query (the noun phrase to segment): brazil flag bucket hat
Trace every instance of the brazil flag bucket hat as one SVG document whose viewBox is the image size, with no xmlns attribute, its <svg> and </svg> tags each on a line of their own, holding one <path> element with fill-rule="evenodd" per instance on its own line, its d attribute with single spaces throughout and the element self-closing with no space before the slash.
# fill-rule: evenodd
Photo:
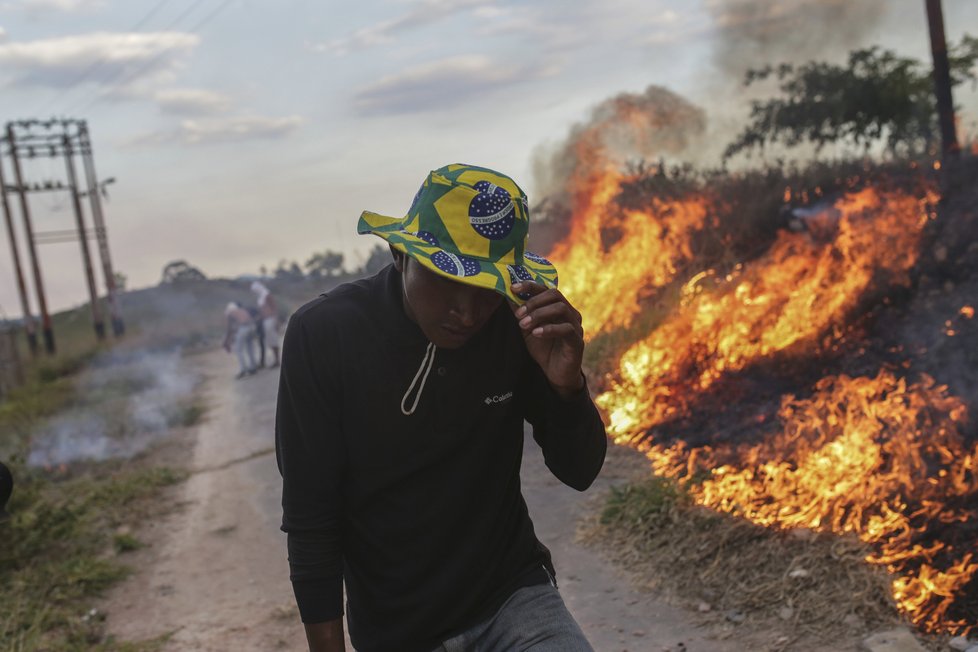
<svg viewBox="0 0 978 652">
<path fill-rule="evenodd" d="M 471 285 L 493 290 L 520 304 L 530 297 L 513 294 L 510 284 L 520 281 L 536 281 L 547 287 L 557 287 L 557 271 L 549 261 L 526 250 L 529 224 L 529 213 L 526 195 L 510 177 L 486 168 L 454 163 L 430 172 L 417 193 L 406 216 L 402 218 L 389 217 L 366 211 L 362 213 L 358 225 L 358 234 L 375 234 L 437 274 Z"/>
</svg>

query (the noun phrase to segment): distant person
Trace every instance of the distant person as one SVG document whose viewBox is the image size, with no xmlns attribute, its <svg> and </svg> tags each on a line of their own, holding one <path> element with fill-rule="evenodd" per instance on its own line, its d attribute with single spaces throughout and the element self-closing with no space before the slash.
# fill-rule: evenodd
<svg viewBox="0 0 978 652">
<path fill-rule="evenodd" d="M 278 309 L 273 296 L 266 286 L 258 281 L 254 281 L 251 286 L 251 290 L 257 295 L 257 302 L 260 323 L 259 327 L 261 335 L 260 342 L 261 359 L 260 366 L 265 367 L 265 346 L 271 349 L 273 355 L 272 368 L 280 366 L 280 339 Z"/>
<path fill-rule="evenodd" d="M 263 368 L 265 365 L 265 341 L 263 320 L 260 309 L 256 306 L 249 305 L 244 307 L 251 317 L 254 325 L 256 333 L 255 340 L 257 345 L 258 355 L 258 368 Z"/>
<path fill-rule="evenodd" d="M 235 353 L 239 363 L 239 371 L 236 378 L 240 379 L 248 375 L 255 373 L 257 369 L 253 347 L 256 334 L 256 329 L 251 315 L 236 302 L 229 302 L 225 308 L 226 326 L 226 334 L 224 342 L 224 347 L 226 351 Z"/>
<path fill-rule="evenodd" d="M 537 538 L 519 485 L 526 419 L 553 475 L 580 492 L 589 487 L 603 465 L 607 444 L 604 426 L 590 397 L 582 369 L 584 342 L 581 316 L 556 288 L 557 272 L 548 261 L 525 250 L 529 224 L 527 198 L 512 178 L 485 168 L 454 164 L 429 173 L 403 220 L 364 212 L 357 230 L 386 239 L 394 261 L 375 276 L 339 286 L 302 307 L 290 321 L 285 336 L 276 420 L 277 459 L 283 478 L 283 517 L 293 589 L 312 652 L 344 651 L 343 594 L 346 589 L 346 619 L 352 644 L 360 651 L 426 652 L 451 650 L 573 652 L 593 650 L 559 596 L 551 555 Z"/>
</svg>

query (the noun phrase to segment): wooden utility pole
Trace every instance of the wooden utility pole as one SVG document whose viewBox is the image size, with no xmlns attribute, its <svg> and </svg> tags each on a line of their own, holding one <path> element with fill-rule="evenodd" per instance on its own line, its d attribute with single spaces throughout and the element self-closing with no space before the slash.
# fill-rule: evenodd
<svg viewBox="0 0 978 652">
<path fill-rule="evenodd" d="M 98 340 L 105 340 L 105 329 L 99 304 L 92 265 L 92 261 L 88 244 L 88 232 L 85 226 L 84 216 L 79 195 L 78 182 L 73 160 L 74 154 L 70 138 L 66 133 L 62 141 L 64 152 L 69 191 L 75 215 L 82 258 L 90 301 L 90 305 L 94 329 Z"/>
<path fill-rule="evenodd" d="M 31 312 L 22 267 L 11 210 L 7 196 L 7 187 L 4 181 L 2 155 L 0 155 L 0 205 L 3 211 L 15 274 L 29 350 L 32 355 L 36 356 L 38 352 L 38 345 L 35 320 Z M 0 139 L 0 147 L 5 140 L 5 139 Z"/>
<path fill-rule="evenodd" d="M 7 123 L 7 140 L 10 150 L 16 186 L 20 201 L 21 214 L 24 224 L 26 242 L 32 269 L 35 289 L 37 296 L 42 326 L 42 332 L 47 353 L 52 354 L 56 351 L 52 321 L 48 308 L 38 256 L 35 245 L 36 241 L 29 208 L 26 188 L 19 157 L 18 143 L 15 135 L 13 123 Z"/>
<path fill-rule="evenodd" d="M 88 189 L 87 194 L 90 202 L 95 231 L 106 290 L 106 296 L 113 333 L 117 337 L 123 335 L 125 328 L 119 309 L 116 295 L 118 290 L 116 286 L 115 275 L 112 265 L 104 216 L 99 195 L 99 184 L 94 165 L 94 159 L 92 146 L 86 121 L 78 121 L 78 135 Z"/>
<path fill-rule="evenodd" d="M 942 158 L 949 161 L 960 157 L 960 147 L 957 140 L 949 65 L 941 0 L 925 0 L 928 21 L 933 62 L 933 75 L 942 142 Z"/>
<path fill-rule="evenodd" d="M 86 121 L 67 118 L 53 118 L 48 120 L 26 119 L 7 123 L 5 136 L 0 141 L 4 143 L 12 162 L 14 185 L 6 184 L 0 173 L 2 204 L 18 274 L 17 278 L 29 336 L 33 325 L 25 292 L 7 196 L 12 192 L 19 194 L 21 211 L 24 222 L 24 236 L 34 277 L 46 349 L 50 354 L 55 351 L 52 323 L 47 307 L 36 245 L 61 243 L 78 240 L 81 250 L 84 277 L 88 291 L 94 330 L 98 340 L 103 340 L 106 334 L 104 312 L 98 296 L 94 263 L 89 243 L 90 238 L 97 241 L 107 292 L 107 301 L 113 333 L 117 336 L 124 334 L 124 324 L 119 313 L 113 269 L 111 265 L 105 221 L 99 194 L 112 179 L 99 182 L 95 172 L 91 142 Z M 27 197 L 29 192 L 69 192 L 77 228 L 34 232 Z M 67 183 L 52 179 L 29 183 L 25 180 L 21 164 L 21 158 L 64 158 Z M 94 229 L 87 228 L 81 199 L 87 196 L 90 202 Z M 85 175 L 83 188 L 74 162 L 79 154 L 82 159 Z M 0 167 L 4 159 L 0 155 Z"/>
</svg>

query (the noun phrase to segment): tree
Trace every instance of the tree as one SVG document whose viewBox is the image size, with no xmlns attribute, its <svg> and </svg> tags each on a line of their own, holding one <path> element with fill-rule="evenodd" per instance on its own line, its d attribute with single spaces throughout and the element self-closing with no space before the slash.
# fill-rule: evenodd
<svg viewBox="0 0 978 652">
<path fill-rule="evenodd" d="M 279 261 L 279 262 L 274 274 L 276 279 L 288 281 L 302 281 L 305 277 L 297 262 L 294 261 L 290 263 L 283 259 Z"/>
<path fill-rule="evenodd" d="M 931 73 L 920 61 L 899 56 L 892 51 L 874 47 L 851 52 L 846 66 L 811 61 L 799 67 L 788 64 L 747 71 L 745 87 L 775 76 L 781 96 L 752 103 L 750 123 L 726 149 L 724 158 L 779 142 L 789 147 L 809 142 L 819 149 L 830 143 L 848 143 L 866 148 L 884 138 L 888 152 L 913 154 L 928 150 L 939 133 Z M 978 38 L 965 35 L 960 43 L 949 50 L 952 85 L 976 79 L 974 67 L 978 58 Z"/>
<path fill-rule="evenodd" d="M 366 260 L 362 266 L 358 271 L 358 275 L 367 276 L 374 275 L 391 262 L 391 257 L 389 247 L 380 245 L 375 245 L 371 250 Z"/>
<path fill-rule="evenodd" d="M 344 254 L 326 250 L 326 251 L 313 254 L 305 263 L 305 267 L 309 276 L 316 278 L 339 276 L 343 271 Z"/>
<path fill-rule="evenodd" d="M 197 268 L 190 265 L 184 260 L 178 260 L 168 263 L 163 269 L 161 283 L 179 283 L 184 282 L 206 280 L 206 276 Z"/>
</svg>

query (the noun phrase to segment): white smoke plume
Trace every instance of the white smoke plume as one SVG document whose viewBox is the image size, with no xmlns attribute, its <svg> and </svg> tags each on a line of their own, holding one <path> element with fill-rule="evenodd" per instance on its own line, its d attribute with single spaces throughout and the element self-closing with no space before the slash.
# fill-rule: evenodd
<svg viewBox="0 0 978 652">
<path fill-rule="evenodd" d="M 129 458 L 143 451 L 165 434 L 192 396 L 198 381 L 197 375 L 189 369 L 178 348 L 169 352 L 109 354 L 93 361 L 91 370 L 79 382 L 77 392 L 81 398 L 79 404 L 49 421 L 32 439 L 28 462 L 30 466 L 55 466 L 82 460 L 100 461 L 111 458 Z"/>
<path fill-rule="evenodd" d="M 541 146 L 534 154 L 534 172 L 537 191 L 541 197 L 554 197 L 568 191 L 569 185 L 594 170 L 603 170 L 609 166 L 620 167 L 629 161 L 681 154 L 698 141 L 706 126 L 705 114 L 701 109 L 679 95 L 663 87 L 652 85 L 640 94 L 623 93 L 603 101 L 593 109 L 589 119 L 572 127 L 566 140 L 554 146 Z"/>
</svg>

